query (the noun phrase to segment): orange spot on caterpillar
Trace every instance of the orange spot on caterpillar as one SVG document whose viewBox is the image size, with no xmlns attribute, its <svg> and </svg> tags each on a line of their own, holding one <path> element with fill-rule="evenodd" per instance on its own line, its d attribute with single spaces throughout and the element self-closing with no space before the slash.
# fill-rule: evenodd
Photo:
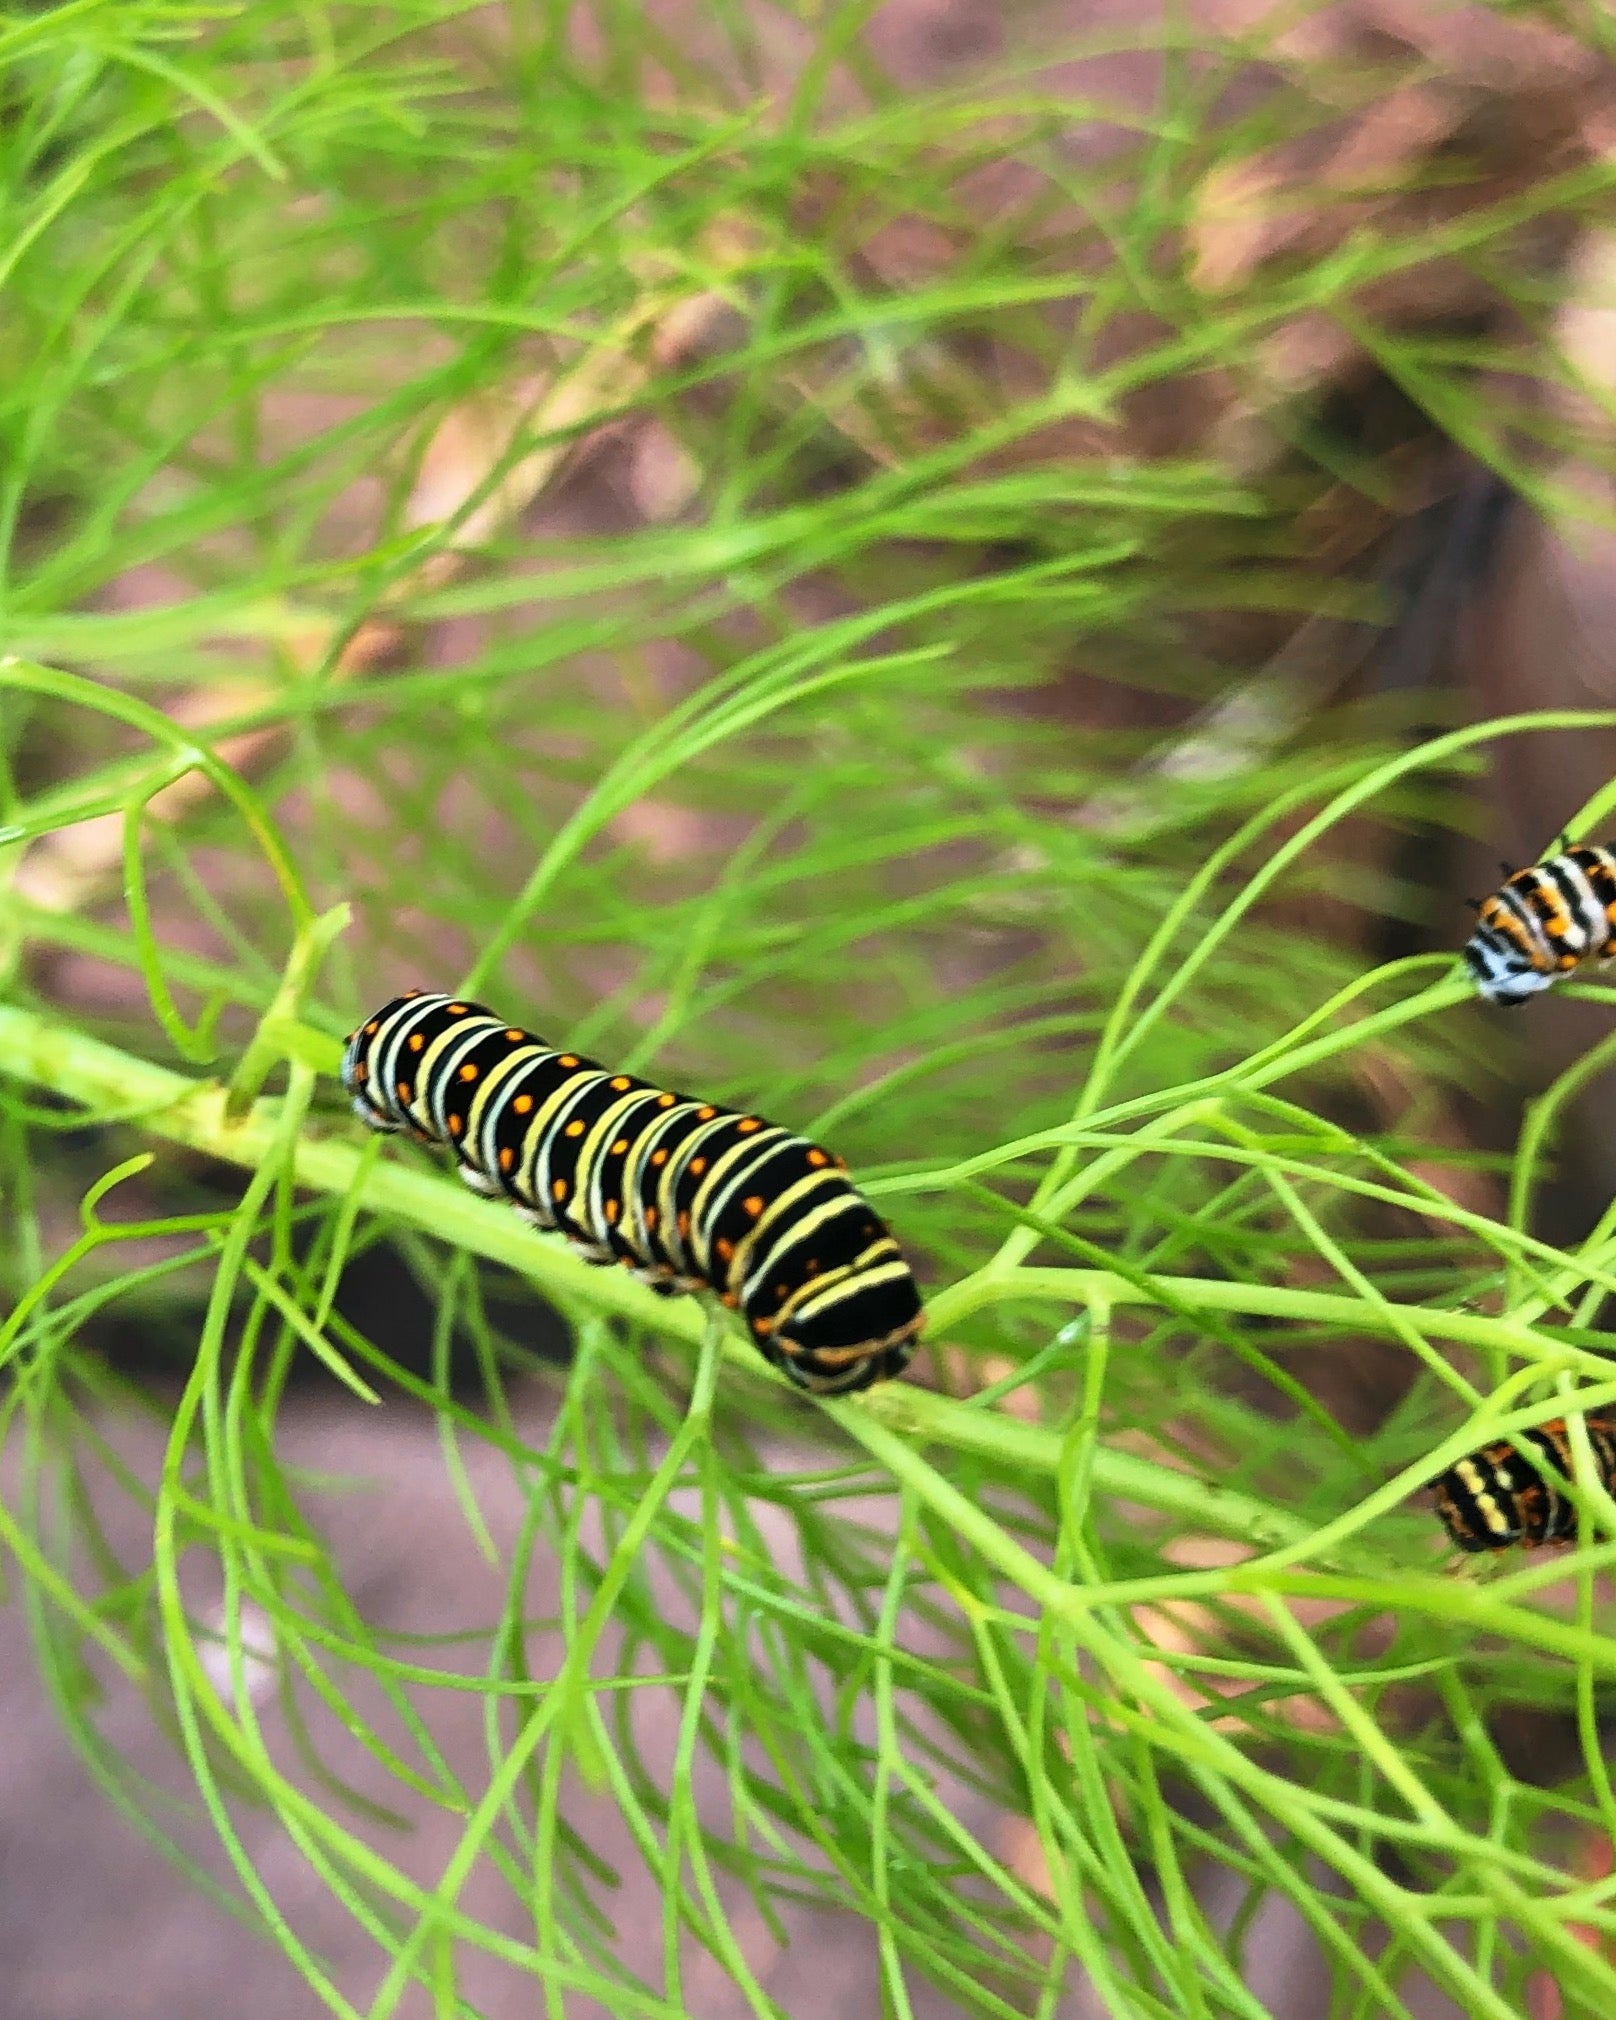
<svg viewBox="0 0 1616 2020">
<path fill-rule="evenodd" d="M 570 1137 L 575 1138 L 583 1134 L 585 1126 L 581 1120 L 575 1120 L 566 1125 L 564 1134 Z"/>
<path fill-rule="evenodd" d="M 652 1154 L 650 1161 L 653 1166 L 659 1167 L 667 1162 L 669 1154 L 666 1149 L 659 1149 Z"/>
<path fill-rule="evenodd" d="M 518 1027 L 508 1027 L 504 1034 L 508 1042 L 517 1043 L 524 1039 L 525 1033 Z"/>
<path fill-rule="evenodd" d="M 605 1218 L 609 1224 L 615 1225 L 620 1215 L 620 1203 L 615 1199 L 609 1199 L 605 1204 Z"/>
<path fill-rule="evenodd" d="M 765 1202 L 761 1196 L 754 1195 L 747 1197 L 743 1203 L 744 1209 L 750 1217 L 757 1218 L 763 1211 Z"/>
<path fill-rule="evenodd" d="M 412 1033 L 408 1040 L 409 1050 L 419 1053 L 424 1048 L 424 1036 L 419 1033 Z"/>
<path fill-rule="evenodd" d="M 512 1105 L 514 1111 L 520 1115 L 524 1115 L 531 1111 L 534 1105 L 534 1100 L 532 1096 L 525 1094 L 519 1094 L 514 1099 Z"/>
<path fill-rule="evenodd" d="M 467 1013 L 469 1006 L 462 1002 L 455 1002 L 446 1006 L 446 1013 L 452 1016 L 461 1016 Z"/>
<path fill-rule="evenodd" d="M 656 1227 L 658 1220 L 658 1213 L 656 1207 L 647 1207 L 644 1211 L 644 1224 L 648 1230 Z"/>
<path fill-rule="evenodd" d="M 509 1171 L 513 1166 L 515 1159 L 515 1151 L 508 1146 L 501 1149 L 499 1153 L 499 1163 L 501 1171 Z"/>
<path fill-rule="evenodd" d="M 406 1081 L 402 1081 L 397 1084 L 397 1097 L 401 1102 L 408 1103 L 411 1098 L 411 1091 L 410 1084 Z"/>
<path fill-rule="evenodd" d="M 727 1239 L 721 1238 L 715 1243 L 715 1251 L 720 1260 L 726 1262 L 732 1259 L 734 1252 L 734 1244 Z"/>
<path fill-rule="evenodd" d="M 742 1134 L 750 1133 L 759 1129 L 762 1125 L 758 1118 L 749 1117 L 742 1120 L 738 1126 L 738 1132 Z"/>
<path fill-rule="evenodd" d="M 657 1105 L 663 1109 L 674 1104 L 675 1100 L 675 1096 L 670 1093 L 663 1093 L 659 1095 Z"/>
<path fill-rule="evenodd" d="M 566 1054 L 558 1057 L 557 1064 L 564 1069 L 570 1070 L 577 1067 L 580 1062 L 577 1055 Z"/>
<path fill-rule="evenodd" d="M 691 1161 L 689 1169 L 692 1175 L 699 1176 L 705 1171 L 707 1163 L 706 1158 L 696 1158 Z"/>
<path fill-rule="evenodd" d="M 558 1178 L 552 1182 L 552 1196 L 557 1202 L 565 1199 L 567 1191 L 566 1181 Z"/>
<path fill-rule="evenodd" d="M 611 1145 L 611 1154 L 620 1155 L 625 1154 L 629 1146 L 627 1138 L 619 1138 Z"/>
<path fill-rule="evenodd" d="M 464 1127 L 464 1118 L 458 1114 L 450 1114 L 447 1119 L 449 1134 L 453 1137 L 458 1137 L 462 1134 Z"/>
<path fill-rule="evenodd" d="M 825 1166 L 830 1161 L 828 1155 L 820 1149 L 810 1149 L 807 1155 L 807 1161 L 809 1165 L 817 1168 Z"/>
<path fill-rule="evenodd" d="M 717 1112 L 716 1108 L 705 1104 L 696 1111 L 698 1121 L 705 1121 L 713 1118 Z"/>
<path fill-rule="evenodd" d="M 613 1091 L 626 1091 L 631 1085 L 630 1078 L 620 1075 L 613 1078 L 609 1084 Z"/>
<path fill-rule="evenodd" d="M 478 1068 L 473 1064 L 468 1063 L 459 1069 L 459 1077 L 467 1083 L 475 1081 L 478 1076 Z"/>
</svg>

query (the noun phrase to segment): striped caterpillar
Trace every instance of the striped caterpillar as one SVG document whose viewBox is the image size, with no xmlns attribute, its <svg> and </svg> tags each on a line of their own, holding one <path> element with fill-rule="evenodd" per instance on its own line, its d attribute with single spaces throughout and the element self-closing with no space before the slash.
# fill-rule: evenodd
<svg viewBox="0 0 1616 2020">
<path fill-rule="evenodd" d="M 1559 1418 L 1518 1433 L 1516 1443 L 1502 1439 L 1460 1459 L 1434 1483 L 1436 1510 L 1455 1545 L 1468 1552 L 1498 1550 L 1519 1543 L 1530 1546 L 1572 1538 L 1578 1526 L 1574 1500 L 1517 1450 L 1517 1445 L 1544 1455 L 1557 1478 L 1569 1481 L 1574 1475 L 1567 1422 Z M 1597 1478 L 1609 1493 L 1616 1484 L 1616 1415 L 1590 1412 L 1585 1421 Z"/>
<path fill-rule="evenodd" d="M 1559 976 L 1592 958 L 1610 958 L 1616 938 L 1616 849 L 1579 844 L 1535 865 L 1510 872 L 1502 886 L 1485 900 L 1473 901 L 1480 920 L 1462 955 L 1480 994 L 1493 1004 L 1514 1005 L 1549 987 Z"/>
<path fill-rule="evenodd" d="M 924 1318 L 914 1279 L 894 1239 L 833 1154 L 763 1119 L 672 1093 L 547 1044 L 474 1003 L 415 990 L 386 1004 L 347 1039 L 341 1073 L 356 1113 L 370 1127 L 452 1147 L 464 1182 L 480 1193 L 504 1198 L 541 1229 L 559 1231 L 593 1264 L 621 1263 L 662 1295 L 709 1290 L 741 1315 L 762 1355 L 801 1388 L 817 1394 L 843 1394 L 901 1374 L 914 1350 Z"/>
</svg>

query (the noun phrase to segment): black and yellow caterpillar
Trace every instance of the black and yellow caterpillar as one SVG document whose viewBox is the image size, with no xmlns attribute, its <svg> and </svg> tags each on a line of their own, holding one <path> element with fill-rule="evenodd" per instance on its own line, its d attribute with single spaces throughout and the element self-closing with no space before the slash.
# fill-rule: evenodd
<svg viewBox="0 0 1616 2020">
<path fill-rule="evenodd" d="M 1616 952 L 1616 849 L 1579 844 L 1534 865 L 1510 872 L 1496 893 L 1474 904 L 1480 920 L 1462 955 L 1481 996 L 1497 1005 L 1514 1005 L 1549 987 L 1557 978 L 1590 960 L 1609 960 Z"/>
<path fill-rule="evenodd" d="M 1502 1549 L 1518 1543 L 1531 1546 L 1572 1538 L 1577 1530 L 1577 1508 L 1571 1497 L 1557 1483 L 1574 1477 L 1569 1434 L 1565 1419 L 1556 1419 L 1516 1434 L 1516 1443 L 1500 1439 L 1461 1459 L 1434 1482 L 1435 1507 L 1454 1544 L 1468 1553 Z M 1585 1420 L 1596 1475 L 1608 1493 L 1616 1486 L 1616 1414 L 1589 1413 Z M 1553 1470 L 1552 1476 L 1523 1456 L 1517 1445 L 1541 1454 Z"/>
<path fill-rule="evenodd" d="M 503 1197 L 540 1228 L 559 1231 L 594 1264 L 619 1263 L 663 1294 L 709 1290 L 742 1316 L 761 1354 L 801 1388 L 819 1394 L 847 1393 L 902 1373 L 914 1350 L 924 1318 L 914 1278 L 891 1234 L 830 1152 L 770 1122 L 672 1093 L 550 1045 L 474 1003 L 417 991 L 388 1002 L 347 1039 L 341 1073 L 356 1112 L 370 1127 L 452 1147 L 463 1179 L 479 1193 Z"/>
</svg>

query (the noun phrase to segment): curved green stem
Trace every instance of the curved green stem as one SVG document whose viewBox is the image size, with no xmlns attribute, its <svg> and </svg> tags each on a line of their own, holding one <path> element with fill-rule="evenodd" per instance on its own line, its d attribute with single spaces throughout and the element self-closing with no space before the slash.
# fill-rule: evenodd
<svg viewBox="0 0 1616 2020">
<path fill-rule="evenodd" d="M 703 1307 L 692 1299 L 660 1299 L 623 1271 L 592 1268 L 556 1238 L 537 1235 L 500 1204 L 478 1198 L 451 1179 L 373 1153 L 370 1143 L 344 1121 L 340 1134 L 325 1135 L 312 1125 L 299 1134 L 292 1155 L 293 1177 L 303 1187 L 344 1199 L 509 1267 L 532 1281 L 559 1304 L 619 1317 L 697 1350 L 704 1335 Z M 225 1091 L 218 1083 L 193 1081 L 18 1007 L 0 1005 L 0 1073 L 94 1110 L 110 1107 L 139 1115 L 139 1126 L 154 1136 L 255 1171 L 275 1142 L 280 1103 L 260 1100 L 238 1119 L 229 1117 Z M 922 1442 L 935 1442 L 1018 1474 L 1057 1477 L 1063 1466 L 1061 1434 L 905 1384 L 889 1384 L 844 1407 Z M 1254 1497 L 1119 1451 L 1098 1449 L 1093 1462 L 1094 1490 L 1150 1506 L 1172 1519 L 1277 1548 L 1305 1540 L 1308 1525 Z M 1139 1287 L 1100 1273 L 1026 1271 L 962 1285 L 934 1304 L 933 1338 L 967 1310 L 1013 1294 L 1022 1276 L 1027 1294 L 1086 1305 L 1099 1292 L 1119 1303 L 1140 1301 Z M 725 1359 L 761 1380 L 769 1373 L 749 1344 L 730 1332 L 722 1344 Z M 306 1052 L 320 1052 L 324 1071 L 335 1065 L 336 1043 L 307 1034 Z M 970 1284 L 979 1287 L 975 1305 L 959 1303 Z M 1184 1279 L 1187 1292 L 1219 1288 Z M 1350 1301 L 1336 1298 L 1333 1307 L 1351 1311 Z"/>
</svg>

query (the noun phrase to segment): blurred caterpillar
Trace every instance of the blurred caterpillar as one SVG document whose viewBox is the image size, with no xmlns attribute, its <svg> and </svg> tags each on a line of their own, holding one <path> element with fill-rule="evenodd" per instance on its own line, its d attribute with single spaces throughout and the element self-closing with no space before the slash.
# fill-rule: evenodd
<svg viewBox="0 0 1616 2020">
<path fill-rule="evenodd" d="M 347 1039 L 341 1072 L 355 1111 L 370 1127 L 452 1147 L 464 1182 L 480 1193 L 504 1197 L 539 1228 L 559 1231 L 593 1264 L 621 1263 L 663 1295 L 709 1289 L 742 1315 L 763 1356 L 805 1391 L 840 1395 L 901 1374 L 914 1350 L 924 1320 L 915 1281 L 894 1239 L 830 1152 L 763 1120 L 672 1093 L 549 1045 L 473 1003 L 415 991 L 387 1003 Z"/>
<path fill-rule="evenodd" d="M 1574 1537 L 1577 1526 L 1577 1506 L 1549 1474 L 1535 1467 L 1511 1441 L 1499 1440 L 1463 1458 L 1434 1482 L 1436 1510 L 1454 1544 L 1468 1552 L 1499 1550 L 1518 1543 L 1531 1546 Z M 1557 1419 L 1516 1434 L 1519 1445 L 1544 1455 L 1561 1481 L 1574 1477 L 1567 1422 Z M 1590 1413 L 1585 1419 L 1596 1475 L 1608 1494 L 1616 1483 L 1616 1413 Z"/>
<path fill-rule="evenodd" d="M 1500 889 L 1483 901 L 1473 901 L 1480 920 L 1462 955 L 1480 994 L 1493 1004 L 1514 1005 L 1549 987 L 1561 975 L 1590 959 L 1611 957 L 1616 936 L 1616 848 L 1578 844 L 1536 865 L 1510 872 Z"/>
</svg>

